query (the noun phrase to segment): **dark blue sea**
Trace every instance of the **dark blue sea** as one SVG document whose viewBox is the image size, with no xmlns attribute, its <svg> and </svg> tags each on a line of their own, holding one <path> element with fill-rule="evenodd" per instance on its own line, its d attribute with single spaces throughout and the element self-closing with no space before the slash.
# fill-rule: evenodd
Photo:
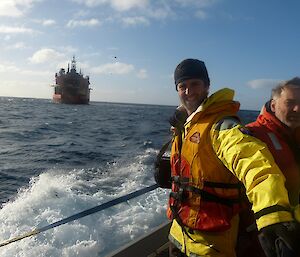
<svg viewBox="0 0 300 257">
<path fill-rule="evenodd" d="M 176 107 L 166 106 L 92 102 L 88 105 L 76 105 L 54 104 L 50 100 L 0 97 L 0 199 L 1 203 L 0 216 L 0 243 L 8 239 L 57 221 L 69 216 L 150 185 L 154 184 L 153 173 L 153 164 L 161 146 L 170 139 L 168 119 Z M 0 248 L 0 256 L 47 256 L 52 257 L 65 256 L 96 257 L 105 255 L 166 221 L 165 213 L 168 191 L 161 189 L 157 189 L 144 195 L 101 212 L 94 214 Z M 258 113 L 257 111 L 240 111 L 241 119 L 246 123 L 254 120 Z"/>
</svg>

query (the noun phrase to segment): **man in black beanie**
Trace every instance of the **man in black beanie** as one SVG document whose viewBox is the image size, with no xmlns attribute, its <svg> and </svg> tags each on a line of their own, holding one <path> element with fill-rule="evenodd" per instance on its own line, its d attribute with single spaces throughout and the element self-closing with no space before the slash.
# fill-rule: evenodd
<svg viewBox="0 0 300 257">
<path fill-rule="evenodd" d="M 180 99 L 182 104 L 185 108 L 189 115 L 197 109 L 203 101 L 208 95 L 209 85 L 210 85 L 210 81 L 207 70 L 205 65 L 202 61 L 195 59 L 186 59 L 179 64 L 176 68 L 174 73 L 175 87 L 179 94 Z M 188 81 L 191 86 L 186 85 Z"/>
<path fill-rule="evenodd" d="M 187 117 L 185 121 L 178 119 L 178 109 L 172 120 L 176 129 L 173 140 L 170 159 L 172 188 L 170 195 L 167 215 L 172 221 L 169 237 L 171 243 L 169 256 L 191 256 L 236 257 L 235 249 L 237 238 L 239 219 L 239 214 L 248 198 L 252 205 L 252 209 L 257 215 L 256 223 L 258 230 L 277 223 L 293 221 L 287 191 L 284 184 L 285 180 L 282 174 L 265 144 L 251 136 L 246 128 L 241 125 L 237 116 L 239 108 L 239 103 L 233 100 L 234 91 L 226 87 L 209 96 L 210 79 L 204 62 L 196 59 L 185 59 L 177 66 L 174 73 L 175 86 L 182 104 L 181 108 L 188 114 L 179 117 Z M 180 127 L 175 121 L 181 122 Z M 290 235 L 288 230 L 285 235 Z M 292 236 L 300 236 L 296 233 Z"/>
</svg>

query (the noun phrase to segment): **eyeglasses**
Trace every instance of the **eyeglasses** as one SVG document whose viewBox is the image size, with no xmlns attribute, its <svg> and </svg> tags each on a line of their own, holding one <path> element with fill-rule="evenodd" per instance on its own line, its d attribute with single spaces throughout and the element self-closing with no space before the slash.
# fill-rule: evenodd
<svg viewBox="0 0 300 257">
<path fill-rule="evenodd" d="M 187 88 L 199 87 L 204 85 L 204 82 L 201 80 L 186 80 L 188 81 L 184 81 L 179 83 L 176 88 L 178 92 L 182 92 L 186 91 Z"/>
</svg>

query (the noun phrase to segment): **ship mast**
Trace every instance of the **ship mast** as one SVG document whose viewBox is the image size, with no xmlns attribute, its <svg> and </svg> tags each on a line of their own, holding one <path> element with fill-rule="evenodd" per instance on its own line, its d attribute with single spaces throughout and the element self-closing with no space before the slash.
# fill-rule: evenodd
<svg viewBox="0 0 300 257">
<path fill-rule="evenodd" d="M 71 63 L 71 72 L 73 69 L 76 73 L 76 64 L 75 57 L 74 55 Z"/>
</svg>

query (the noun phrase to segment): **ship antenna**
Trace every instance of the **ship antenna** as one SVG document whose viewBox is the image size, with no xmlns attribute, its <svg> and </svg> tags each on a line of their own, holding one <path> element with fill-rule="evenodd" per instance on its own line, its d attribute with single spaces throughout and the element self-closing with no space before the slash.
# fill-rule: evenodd
<svg viewBox="0 0 300 257">
<path fill-rule="evenodd" d="M 72 61 L 71 65 L 71 69 L 75 70 L 76 72 L 76 64 L 75 57 L 74 55 Z"/>
</svg>

